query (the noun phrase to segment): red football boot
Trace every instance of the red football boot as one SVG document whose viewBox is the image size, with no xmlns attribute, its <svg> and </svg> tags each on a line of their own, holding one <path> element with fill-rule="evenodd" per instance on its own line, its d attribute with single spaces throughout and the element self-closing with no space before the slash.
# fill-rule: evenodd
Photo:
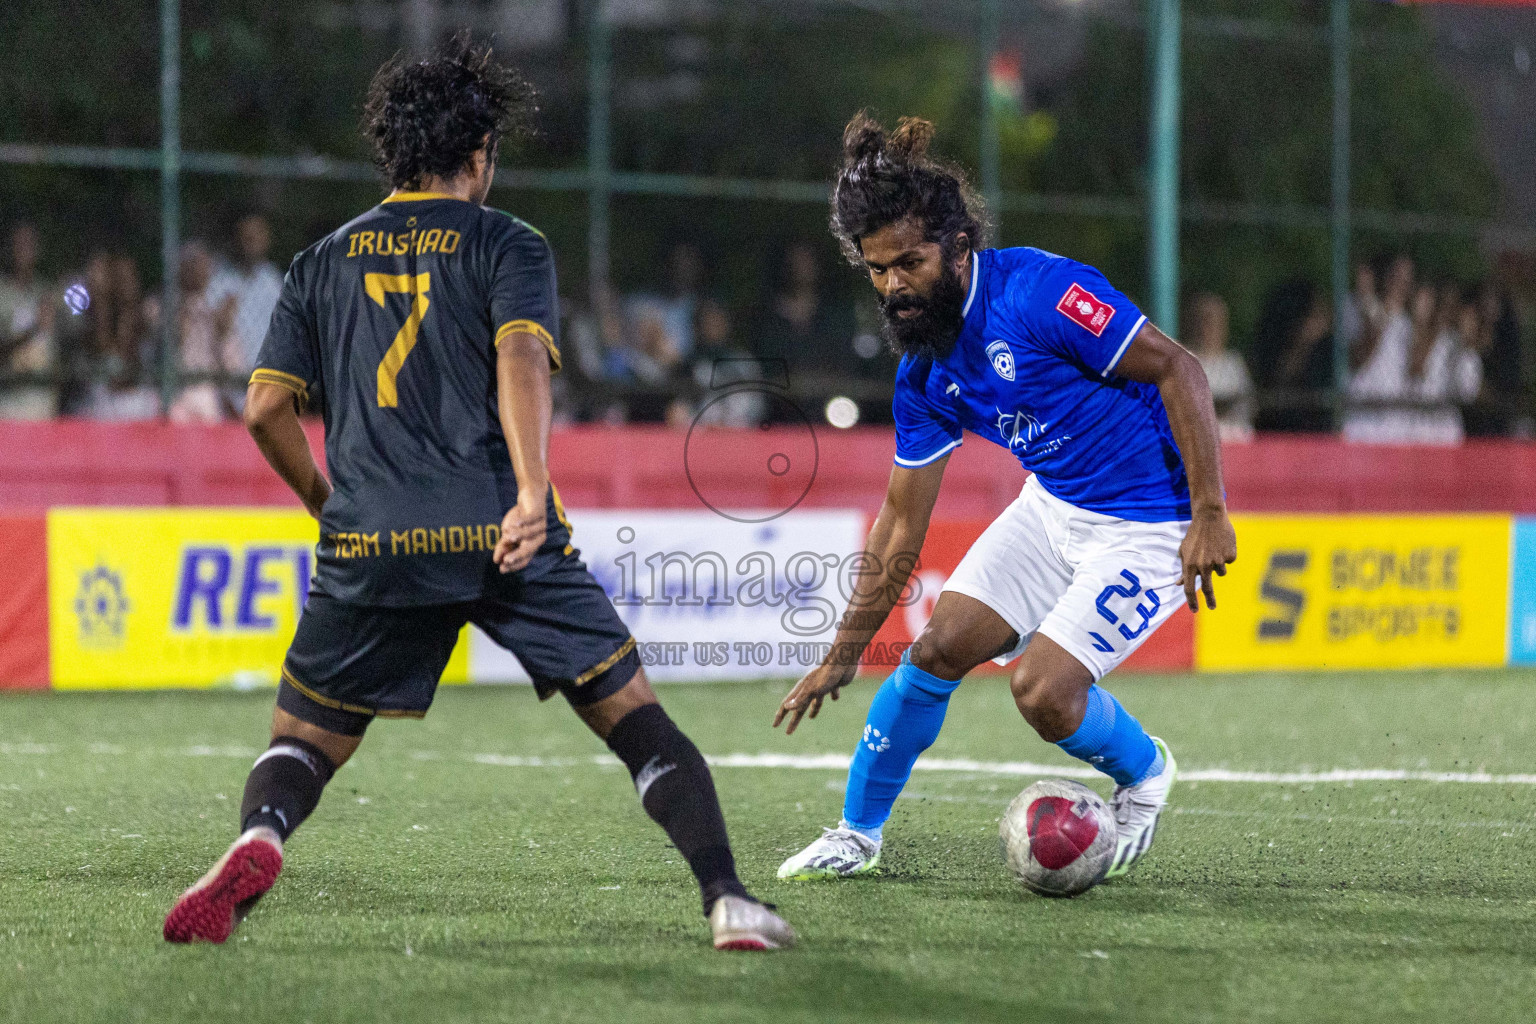
<svg viewBox="0 0 1536 1024">
<path fill-rule="evenodd" d="M 178 899 L 165 920 L 163 934 L 166 941 L 182 943 L 197 941 L 223 943 L 256 900 L 273 886 L 282 866 L 282 841 L 273 829 L 258 826 L 241 835 L 207 873 Z"/>
</svg>

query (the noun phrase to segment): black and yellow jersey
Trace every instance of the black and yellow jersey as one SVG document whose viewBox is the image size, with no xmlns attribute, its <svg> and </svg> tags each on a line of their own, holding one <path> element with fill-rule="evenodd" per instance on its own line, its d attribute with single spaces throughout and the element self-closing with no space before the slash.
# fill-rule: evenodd
<svg viewBox="0 0 1536 1024">
<path fill-rule="evenodd" d="M 516 482 L 497 412 L 496 346 L 514 332 L 527 332 L 545 342 L 553 368 L 559 368 L 556 280 L 551 250 L 542 233 L 510 215 L 446 195 L 398 192 L 293 259 L 251 380 L 283 386 L 324 419 L 327 470 L 335 490 L 323 509 L 316 571 L 319 588 L 339 601 L 401 607 L 478 599 L 495 568 L 490 559 L 503 516 L 516 500 Z"/>
</svg>

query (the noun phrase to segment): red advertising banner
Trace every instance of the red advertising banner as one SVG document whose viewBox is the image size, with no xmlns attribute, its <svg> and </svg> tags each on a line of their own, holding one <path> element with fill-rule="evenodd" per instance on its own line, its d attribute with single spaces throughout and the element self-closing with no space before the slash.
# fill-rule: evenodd
<svg viewBox="0 0 1536 1024">
<path fill-rule="evenodd" d="M 908 606 L 896 608 L 870 647 L 873 652 L 896 652 L 912 642 L 926 624 L 945 582 L 968 550 L 989 524 L 991 520 L 948 520 L 931 523 L 914 577 L 920 585 L 919 598 Z M 1122 665 L 1121 671 L 1168 672 L 1190 671 L 1194 664 L 1194 624 L 1191 612 L 1181 608 Z M 889 673 L 894 658 L 875 659 L 863 670 L 866 674 L 881 675 Z M 976 670 L 976 674 L 1005 674 L 1008 670 L 989 662 Z"/>
<path fill-rule="evenodd" d="M 47 688 L 49 684 L 48 606 L 46 540 L 46 517 L 39 514 L 0 514 L 0 563 L 6 567 L 6 585 L 0 588 L 0 688 Z"/>
</svg>

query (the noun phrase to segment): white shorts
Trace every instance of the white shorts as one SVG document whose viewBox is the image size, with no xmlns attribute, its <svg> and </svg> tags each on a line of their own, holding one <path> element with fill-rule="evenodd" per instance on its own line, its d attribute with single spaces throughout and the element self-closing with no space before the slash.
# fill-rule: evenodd
<svg viewBox="0 0 1536 1024">
<path fill-rule="evenodd" d="M 995 661 L 1004 665 L 1021 655 L 1037 632 L 1045 634 L 1088 668 L 1096 681 L 1115 668 L 1184 602 L 1179 551 L 1189 522 L 1141 523 L 1088 511 L 1054 497 L 1031 475 L 1017 499 L 977 539 L 942 589 L 975 598 L 999 614 L 1020 637 L 1018 645 Z"/>
</svg>

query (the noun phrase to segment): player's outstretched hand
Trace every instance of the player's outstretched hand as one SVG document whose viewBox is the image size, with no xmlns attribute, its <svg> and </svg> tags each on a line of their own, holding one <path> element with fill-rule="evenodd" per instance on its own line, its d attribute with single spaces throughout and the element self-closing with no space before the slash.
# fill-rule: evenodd
<svg viewBox="0 0 1536 1024">
<path fill-rule="evenodd" d="M 1226 574 L 1226 566 L 1237 558 L 1235 531 L 1224 509 L 1216 508 L 1195 512 L 1180 551 L 1182 566 L 1182 581 L 1190 611 L 1198 611 L 1197 586 L 1204 594 L 1208 608 L 1214 609 L 1216 605 L 1213 576 Z"/>
<path fill-rule="evenodd" d="M 839 689 L 853 680 L 857 667 L 856 663 L 844 664 L 823 664 L 805 675 L 784 699 L 776 713 L 773 723 L 774 729 L 787 718 L 786 735 L 793 734 L 806 712 L 812 720 L 817 716 L 825 698 L 838 699 Z"/>
<path fill-rule="evenodd" d="M 493 554 L 493 559 L 502 573 L 510 573 L 524 568 L 543 544 L 546 536 L 546 512 L 542 494 L 536 504 L 531 500 L 525 504 L 522 498 L 504 517 L 501 527 L 501 534 Z"/>
</svg>

